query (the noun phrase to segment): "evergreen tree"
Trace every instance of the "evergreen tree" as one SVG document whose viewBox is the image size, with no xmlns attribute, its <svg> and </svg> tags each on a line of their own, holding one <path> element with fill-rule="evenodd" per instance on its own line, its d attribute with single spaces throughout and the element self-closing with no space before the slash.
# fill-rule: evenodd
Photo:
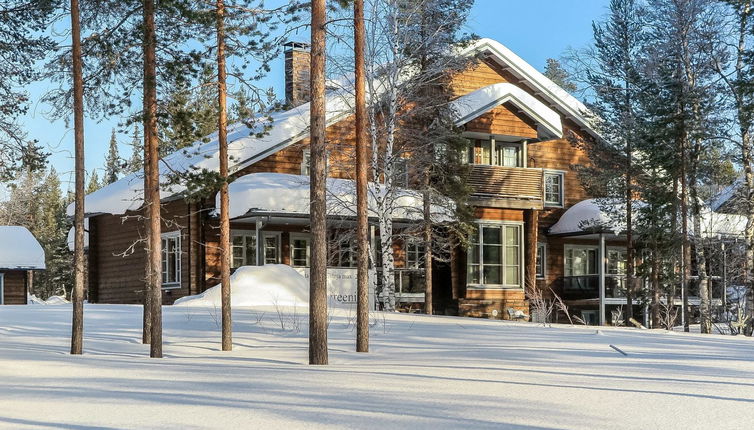
<svg viewBox="0 0 754 430">
<path fill-rule="evenodd" d="M 577 91 L 577 85 L 571 80 L 570 75 L 562 66 L 560 61 L 549 57 L 546 61 L 546 65 L 543 74 L 566 91 L 570 93 Z"/>
<path fill-rule="evenodd" d="M 109 148 L 105 163 L 105 170 L 104 185 L 112 183 L 118 180 L 122 169 L 121 162 L 118 152 L 115 129 L 113 128 L 109 144 Z"/>
<path fill-rule="evenodd" d="M 96 169 L 94 169 L 91 174 L 88 183 L 86 187 L 85 193 L 88 194 L 92 193 L 103 187 L 105 184 L 100 180 Z"/>
<path fill-rule="evenodd" d="M 135 123 L 133 129 L 132 140 L 130 144 L 132 150 L 132 154 L 126 166 L 126 173 L 133 173 L 138 171 L 142 169 L 143 165 L 143 160 L 142 156 L 143 152 L 143 143 L 138 124 Z"/>
</svg>

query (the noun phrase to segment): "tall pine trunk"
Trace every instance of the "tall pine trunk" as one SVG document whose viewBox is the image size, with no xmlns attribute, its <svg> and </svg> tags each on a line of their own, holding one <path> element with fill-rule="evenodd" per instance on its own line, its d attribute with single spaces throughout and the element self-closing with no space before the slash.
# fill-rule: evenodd
<svg viewBox="0 0 754 430">
<path fill-rule="evenodd" d="M 84 177 L 85 173 L 84 158 L 84 123 L 82 53 L 80 35 L 80 28 L 79 5 L 78 0 L 71 0 L 72 67 L 74 118 L 75 165 L 75 201 L 74 224 L 75 233 L 74 240 L 74 287 L 72 292 L 73 310 L 72 321 L 71 354 L 83 354 L 83 336 L 84 264 Z"/>
<path fill-rule="evenodd" d="M 216 5 L 218 88 L 218 142 L 219 148 L 221 185 L 220 194 L 220 237 L 221 259 L 221 297 L 222 319 L 222 351 L 228 351 L 232 350 L 231 287 L 230 282 L 230 234 L 229 211 L 228 178 L 228 155 L 227 126 L 226 77 L 224 4 L 223 0 L 217 0 Z"/>
<path fill-rule="evenodd" d="M 432 288 L 433 284 L 432 274 L 433 264 L 432 235 L 431 212 L 431 204 L 430 175 L 429 168 L 425 174 L 424 185 L 425 189 L 423 193 L 423 238 L 425 249 L 424 261 L 425 281 L 425 313 L 429 315 L 433 315 L 433 292 Z"/>
<path fill-rule="evenodd" d="M 147 167 L 150 155 L 147 150 L 150 139 L 150 130 L 147 120 L 146 114 L 148 107 L 147 98 L 143 97 L 143 108 L 142 125 L 144 130 L 143 143 L 143 148 L 144 152 L 142 166 L 143 173 L 144 199 L 143 212 L 145 235 L 146 239 L 145 244 L 145 263 L 143 297 L 143 317 L 142 344 L 151 344 L 152 332 L 151 300 L 152 296 L 150 286 L 151 267 L 150 262 L 151 225 L 148 218 L 149 216 L 148 212 L 151 205 L 151 195 L 146 191 L 151 189 L 151 179 L 147 172 Z M 147 71 L 147 63 L 144 61 L 143 80 L 146 83 Z"/>
<path fill-rule="evenodd" d="M 145 145 L 145 175 L 149 177 L 149 188 L 145 188 L 145 203 L 148 199 L 146 223 L 148 223 L 148 292 L 150 299 L 151 333 L 150 358 L 162 358 L 162 321 L 161 270 L 161 216 L 160 209 L 159 156 L 157 124 L 157 90 L 156 57 L 155 5 L 154 0 L 144 0 L 143 5 L 144 38 L 143 42 L 145 69 L 144 80 L 145 132 L 149 137 Z"/>
<path fill-rule="evenodd" d="M 325 37 L 326 9 L 325 0 L 312 0 L 311 5 L 311 39 L 310 88 L 311 92 L 310 113 L 310 155 L 311 159 L 310 188 L 310 221 L 312 241 L 311 250 L 310 288 L 309 307 L 309 364 L 318 365 L 328 365 L 327 334 L 327 273 L 326 200 L 326 152 L 325 129 L 326 114 L 325 97 Z"/>
<path fill-rule="evenodd" d="M 357 333 L 356 348 L 357 352 L 368 352 L 369 346 L 369 318 L 368 277 L 369 255 L 368 206 L 368 183 L 367 118 L 365 94 L 365 39 L 364 16 L 364 0 L 354 0 L 354 38 L 355 84 L 356 165 L 357 207 L 357 241 L 358 247 L 357 270 Z"/>
</svg>

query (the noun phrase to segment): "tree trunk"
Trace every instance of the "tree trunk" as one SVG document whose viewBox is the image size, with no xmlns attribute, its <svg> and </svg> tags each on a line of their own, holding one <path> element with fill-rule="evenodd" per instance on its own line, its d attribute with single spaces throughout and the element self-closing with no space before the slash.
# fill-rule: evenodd
<svg viewBox="0 0 754 430">
<path fill-rule="evenodd" d="M 369 256 L 368 197 L 368 181 L 367 118 L 365 94 L 365 43 L 364 10 L 363 0 L 354 0 L 354 48 L 355 70 L 355 99 L 356 155 L 357 231 L 358 257 L 357 262 L 357 333 L 356 348 L 357 352 L 368 352 L 369 346 L 369 315 L 368 278 Z"/>
<path fill-rule="evenodd" d="M 433 315 L 433 280 L 432 276 L 433 264 L 433 251 L 431 209 L 431 200 L 430 179 L 429 170 L 425 174 L 425 187 L 423 199 L 423 214 L 424 218 L 423 233 L 423 237 L 425 249 L 424 261 L 425 281 L 425 313 L 429 315 Z"/>
<path fill-rule="evenodd" d="M 538 230 L 538 211 L 533 209 L 526 209 L 524 213 L 525 243 L 525 272 L 524 281 L 525 291 L 531 288 L 536 288 L 536 264 L 537 252 Z"/>
<path fill-rule="evenodd" d="M 74 287 L 72 293 L 73 310 L 72 321 L 71 354 L 79 355 L 83 353 L 83 330 L 84 269 L 84 217 L 85 213 L 84 202 L 84 177 L 85 173 L 84 156 L 84 116 L 82 56 L 80 36 L 80 28 L 79 5 L 78 0 L 71 0 L 71 16 L 73 101 L 74 107 L 75 174 L 74 249 Z"/>
<path fill-rule="evenodd" d="M 228 179 L 228 162 L 226 80 L 224 4 L 223 0 L 216 0 L 216 10 L 218 85 L 218 139 L 220 163 L 220 175 L 222 180 L 220 192 L 220 237 L 221 259 L 221 297 L 222 319 L 222 351 L 232 351 L 231 287 L 230 282 L 230 234 L 229 211 Z"/>
<path fill-rule="evenodd" d="M 630 134 L 626 144 L 626 184 L 625 191 L 626 213 L 626 270 L 626 298 L 627 302 L 626 325 L 628 326 L 633 316 L 633 299 L 634 293 L 635 263 L 633 236 L 633 214 L 632 206 L 633 200 L 632 183 L 633 179 L 632 172 L 632 138 Z"/>
<path fill-rule="evenodd" d="M 751 318 L 754 318 L 754 173 L 752 167 L 753 162 L 751 138 L 748 128 L 742 128 L 742 161 L 744 169 L 744 173 L 746 197 L 747 221 L 745 231 L 746 250 L 745 263 L 745 284 L 748 288 L 747 313 Z M 753 331 L 750 328 L 745 330 L 746 335 L 751 336 Z"/>
<path fill-rule="evenodd" d="M 651 300 L 651 328 L 657 328 L 661 326 L 660 317 L 660 284 L 659 271 L 660 265 L 658 251 L 656 243 L 652 250 L 651 275 L 651 279 L 650 280 L 652 293 Z"/>
<path fill-rule="evenodd" d="M 145 67 L 144 96 L 146 109 L 145 114 L 145 133 L 149 135 L 145 148 L 145 160 L 148 156 L 148 163 L 145 163 L 145 175 L 149 176 L 149 188 L 145 190 L 145 202 L 147 194 L 150 203 L 147 209 L 149 228 L 148 268 L 149 272 L 148 281 L 148 292 L 150 296 L 151 331 L 150 358 L 162 358 L 162 322 L 161 269 L 161 216 L 160 209 L 159 156 L 157 124 L 156 36 L 155 27 L 155 7 L 154 0 L 144 0 L 143 9 L 144 31 L 144 38 L 143 42 Z"/>
<path fill-rule="evenodd" d="M 143 99 L 143 110 L 142 125 L 144 130 L 143 143 L 144 152 L 142 165 L 144 188 L 144 199 L 143 212 L 145 235 L 146 239 L 145 244 L 145 251 L 146 255 L 144 265 L 145 269 L 144 276 L 143 301 L 143 321 L 142 344 L 151 344 L 152 329 L 151 304 L 150 276 L 151 272 L 150 258 L 151 226 L 148 212 L 151 205 L 151 196 L 148 192 L 151 188 L 151 179 L 147 172 L 147 167 L 150 155 L 147 150 L 150 139 L 150 131 L 146 116 L 146 112 L 148 108 L 146 96 Z M 147 70 L 147 65 L 145 61 L 144 66 L 144 82 L 146 82 Z"/>
<path fill-rule="evenodd" d="M 326 164 L 325 117 L 326 113 L 325 98 L 325 34 L 326 12 L 325 0 L 312 0 L 311 5 L 311 56 L 310 87 L 311 91 L 310 114 L 310 155 L 311 159 L 310 180 L 310 220 L 312 241 L 311 250 L 312 250 L 310 275 L 309 322 L 309 364 L 318 365 L 328 365 L 327 334 L 327 263 L 326 212 Z"/>
</svg>

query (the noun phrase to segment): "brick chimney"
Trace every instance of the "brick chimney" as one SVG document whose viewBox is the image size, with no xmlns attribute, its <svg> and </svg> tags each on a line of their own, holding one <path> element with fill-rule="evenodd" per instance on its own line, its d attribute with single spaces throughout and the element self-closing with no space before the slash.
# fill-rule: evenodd
<svg viewBox="0 0 754 430">
<path fill-rule="evenodd" d="M 284 44 L 285 66 L 285 94 L 286 104 L 291 107 L 295 107 L 303 104 L 309 102 L 310 98 L 310 44 L 302 42 L 288 42 Z"/>
</svg>

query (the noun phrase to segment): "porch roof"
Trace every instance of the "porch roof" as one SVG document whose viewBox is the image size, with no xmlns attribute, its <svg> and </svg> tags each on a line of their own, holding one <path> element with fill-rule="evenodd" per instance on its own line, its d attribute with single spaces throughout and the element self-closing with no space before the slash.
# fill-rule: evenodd
<svg viewBox="0 0 754 430">
<path fill-rule="evenodd" d="M 230 218 L 240 218 L 252 215 L 262 215 L 266 214 L 284 216 L 308 215 L 310 206 L 309 193 L 309 176 L 275 173 L 253 173 L 239 178 L 229 185 Z M 390 191 L 380 184 L 370 183 L 368 189 L 368 205 L 370 217 L 377 217 L 378 201 L 388 198 L 392 203 L 392 215 L 395 220 L 419 220 L 423 218 L 423 201 L 421 193 L 417 191 L 399 188 Z M 355 216 L 356 197 L 354 180 L 327 178 L 327 194 L 328 216 L 351 217 Z M 453 219 L 452 206 L 433 204 L 431 209 L 433 222 L 447 222 Z M 216 207 L 219 207 L 219 194 L 216 198 Z"/>
</svg>

